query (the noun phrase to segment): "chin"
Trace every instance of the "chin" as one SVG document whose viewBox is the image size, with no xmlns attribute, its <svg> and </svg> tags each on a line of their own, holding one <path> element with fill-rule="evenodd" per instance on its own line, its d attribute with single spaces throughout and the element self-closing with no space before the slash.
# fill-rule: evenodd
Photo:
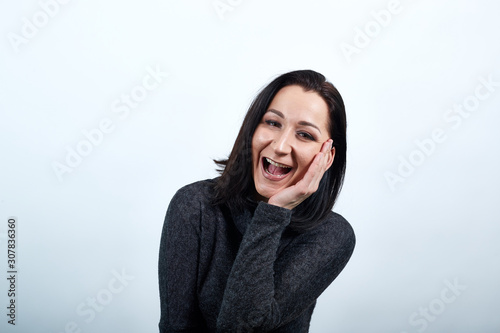
<svg viewBox="0 0 500 333">
<path fill-rule="evenodd" d="M 256 186 L 255 191 L 255 195 L 258 200 L 267 202 L 269 199 L 275 193 L 273 192 L 268 190 L 262 189 L 261 188 Z"/>
<path fill-rule="evenodd" d="M 267 202 L 270 198 L 284 188 L 288 187 L 288 186 L 277 188 L 273 188 L 265 185 L 261 186 L 255 185 L 256 190 L 256 194 L 259 200 Z"/>
</svg>

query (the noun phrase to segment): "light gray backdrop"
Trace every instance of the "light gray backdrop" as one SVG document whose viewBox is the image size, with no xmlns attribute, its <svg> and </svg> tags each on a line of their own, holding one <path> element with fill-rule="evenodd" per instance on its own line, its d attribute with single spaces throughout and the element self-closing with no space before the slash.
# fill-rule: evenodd
<svg viewBox="0 0 500 333">
<path fill-rule="evenodd" d="M 156 332 L 159 313 L 157 254 L 163 218 L 170 199 L 178 188 L 193 181 L 217 176 L 212 159 L 228 155 L 246 110 L 259 89 L 277 75 L 290 70 L 311 68 L 325 74 L 339 89 L 345 100 L 348 116 L 348 168 L 344 188 L 335 210 L 351 221 L 357 236 L 357 246 L 348 266 L 320 298 L 310 326 L 313 333 L 412 332 L 494 333 L 500 331 L 499 202 L 499 158 L 500 56 L 498 2 L 491 0 L 264 1 L 260 0 L 130 1 L 23 0 L 0 3 L 0 265 L 3 277 L 8 277 L 8 218 L 16 217 L 16 298 L 9 297 L 10 280 L 0 279 L 1 332 Z M 10 299 L 15 299 L 15 326 L 8 323 Z"/>
</svg>

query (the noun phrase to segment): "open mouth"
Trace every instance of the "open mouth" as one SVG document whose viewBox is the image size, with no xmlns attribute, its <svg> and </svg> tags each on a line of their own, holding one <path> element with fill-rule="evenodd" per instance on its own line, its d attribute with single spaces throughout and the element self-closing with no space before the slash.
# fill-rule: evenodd
<svg viewBox="0 0 500 333">
<path fill-rule="evenodd" d="M 282 178 L 283 177 L 284 177 L 291 171 L 292 167 L 278 163 L 266 157 L 265 156 L 262 160 L 265 172 L 273 176 Z"/>
</svg>

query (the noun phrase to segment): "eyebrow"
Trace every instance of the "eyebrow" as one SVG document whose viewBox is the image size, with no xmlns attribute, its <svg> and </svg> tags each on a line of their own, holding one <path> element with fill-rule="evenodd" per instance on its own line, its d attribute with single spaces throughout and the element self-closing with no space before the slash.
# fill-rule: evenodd
<svg viewBox="0 0 500 333">
<path fill-rule="evenodd" d="M 321 133 L 321 131 L 318 126 L 310 122 L 304 121 L 300 121 L 298 124 L 302 126 L 308 126 L 312 127 L 316 129 Z M 270 109 L 266 112 L 270 112 L 273 113 L 282 118 L 285 119 L 284 114 L 281 112 L 277 110 L 273 109 Z"/>
</svg>

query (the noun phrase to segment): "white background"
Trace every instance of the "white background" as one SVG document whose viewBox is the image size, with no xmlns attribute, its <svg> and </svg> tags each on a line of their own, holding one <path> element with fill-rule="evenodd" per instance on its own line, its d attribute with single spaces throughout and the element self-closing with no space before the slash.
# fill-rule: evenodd
<svg viewBox="0 0 500 333">
<path fill-rule="evenodd" d="M 7 279 L 0 280 L 0 331 L 8 332 L 156 332 L 159 315 L 157 271 L 158 248 L 163 219 L 170 199 L 178 188 L 194 181 L 217 176 L 212 159 L 228 155 L 246 110 L 259 89 L 277 75 L 294 69 L 315 69 L 334 83 L 344 97 L 348 118 L 348 169 L 344 188 L 335 210 L 350 221 L 357 235 L 357 246 L 348 266 L 320 298 L 311 325 L 311 333 L 414 332 L 492 333 L 500 331 L 500 267 L 499 158 L 500 56 L 498 2 L 491 0 L 385 1 L 218 1 L 228 7 L 217 12 L 212 1 L 71 1 L 46 7 L 49 0 L 2 1 L 0 8 L 0 247 L 2 276 L 7 276 L 7 218 L 18 217 L 17 242 L 18 291 L 16 327 L 7 324 Z M 128 114 L 115 112 L 123 95 L 148 93 Z M 90 146 L 83 132 L 97 129 L 102 121 L 112 122 L 112 131 L 93 137 L 96 144 Z M 150 92 L 139 88 L 149 71 L 160 71 L 159 83 Z M 65 159 L 79 147 L 86 155 L 69 167 Z M 440 131 L 439 142 L 430 143 L 434 131 Z M 115 279 L 115 274 L 126 274 L 124 284 Z M 66 165 L 65 172 L 55 172 L 54 165 Z M 380 14 L 389 7 L 394 10 L 390 17 Z M 454 105 L 463 109 L 463 117 L 453 110 Z M 95 311 L 88 303 L 94 297 L 97 301 Z"/>
</svg>

